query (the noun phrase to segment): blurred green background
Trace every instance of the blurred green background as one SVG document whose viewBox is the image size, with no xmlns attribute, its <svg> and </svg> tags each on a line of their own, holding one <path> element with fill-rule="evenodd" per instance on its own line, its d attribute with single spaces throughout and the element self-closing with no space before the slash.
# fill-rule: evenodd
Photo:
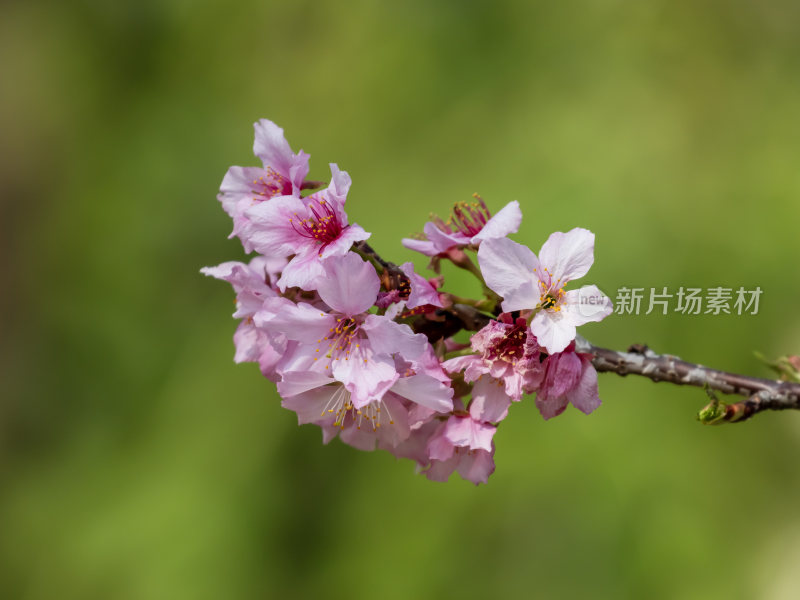
<svg viewBox="0 0 800 600">
<path fill-rule="evenodd" d="M 775 355 L 800 351 L 797 220 L 800 216 L 800 5 L 791 1 L 517 2 L 268 2 L 47 0 L 4 3 L 0 9 L 1 236 L 0 597 L 12 599 L 223 599 L 351 597 L 736 598 L 798 598 L 800 414 L 765 414 L 741 426 L 701 427 L 693 416 L 706 400 L 703 391 L 601 375 L 602 407 L 589 418 L 573 410 L 544 423 L 530 399 L 515 406 L 497 435 L 496 474 L 478 489 L 455 476 L 448 484 L 432 483 L 386 453 L 362 453 L 336 442 L 325 448 L 315 427 L 300 428 L 254 365 L 233 365 L 231 288 L 199 275 L 198 268 L 244 256 L 214 195 L 229 164 L 252 165 L 252 122 L 266 116 L 284 127 L 292 147 L 312 153 L 312 178 L 327 178 L 327 162 L 336 162 L 354 177 L 347 209 L 388 259 L 426 261 L 399 246 L 399 238 L 419 230 L 427 217 L 478 191 L 495 210 L 517 198 L 526 214 L 518 238 L 537 250 L 550 232 L 583 225 L 597 232 L 596 263 L 586 280 L 602 287 L 761 286 L 764 291 L 758 316 L 617 316 L 583 330 L 595 343 L 623 349 L 635 341 L 703 364 L 765 376 L 751 351 Z M 448 287 L 457 291 L 464 280 L 447 270 Z"/>
</svg>

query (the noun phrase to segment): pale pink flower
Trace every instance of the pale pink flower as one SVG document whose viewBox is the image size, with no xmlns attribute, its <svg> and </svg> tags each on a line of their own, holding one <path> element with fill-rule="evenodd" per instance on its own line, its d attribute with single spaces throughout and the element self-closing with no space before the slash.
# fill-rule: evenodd
<svg viewBox="0 0 800 600">
<path fill-rule="evenodd" d="M 428 342 L 423 334 L 414 334 L 407 325 L 397 323 L 388 316 L 367 313 L 376 300 L 380 284 L 375 268 L 353 252 L 341 257 L 333 257 L 326 260 L 324 274 L 317 283 L 317 294 L 331 310 L 327 311 L 304 303 L 296 304 L 284 299 L 272 311 L 276 314 L 263 324 L 268 331 L 281 332 L 289 339 L 297 341 L 298 345 L 281 366 L 281 372 L 313 370 L 328 372 L 334 379 L 343 383 L 352 396 L 352 402 L 356 408 L 361 408 L 384 393 L 399 377 L 395 364 L 395 355 L 409 362 L 417 360 L 423 353 Z"/>
<path fill-rule="evenodd" d="M 235 362 L 258 362 L 263 374 L 272 381 L 277 380 L 276 366 L 286 351 L 287 343 L 286 337 L 279 333 L 270 334 L 258 325 L 255 318 L 264 308 L 265 303 L 276 298 L 277 294 L 272 285 L 286 260 L 257 256 L 247 264 L 234 261 L 223 263 L 215 267 L 207 267 L 200 269 L 202 273 L 230 283 L 236 292 L 236 310 L 233 315 L 234 318 L 242 319 L 234 335 L 235 354 L 234 358 Z"/>
<path fill-rule="evenodd" d="M 413 309 L 426 305 L 438 307 L 444 307 L 438 292 L 431 281 L 415 273 L 413 263 L 407 262 L 399 266 L 408 279 L 408 293 L 407 297 L 401 299 L 406 301 L 406 308 Z"/>
<path fill-rule="evenodd" d="M 248 221 L 245 212 L 252 206 L 275 197 L 289 195 L 299 196 L 309 169 L 308 162 L 309 156 L 302 151 L 294 154 L 284 136 L 282 129 L 269 120 L 262 119 L 254 124 L 255 132 L 254 154 L 262 160 L 263 167 L 231 167 L 223 179 L 218 197 L 224 209 L 232 218 L 234 227 L 230 237 L 240 236 Z M 248 240 L 244 237 L 242 241 L 247 253 L 253 250 Z"/>
<path fill-rule="evenodd" d="M 406 277 L 390 275 L 387 278 L 390 291 L 380 293 L 376 306 L 385 308 L 393 304 L 403 302 L 405 307 L 412 310 L 427 307 L 440 308 L 444 306 L 435 284 L 440 282 L 441 278 L 430 280 L 426 279 L 414 271 L 413 263 L 407 262 L 398 267 Z M 423 311 L 414 311 L 415 314 Z"/>
<path fill-rule="evenodd" d="M 488 287 L 503 297 L 502 307 L 505 312 L 524 310 L 536 310 L 530 328 L 540 344 L 551 354 L 564 350 L 575 337 L 576 327 L 591 321 L 600 321 L 613 311 L 611 300 L 592 284 L 576 290 L 564 291 L 567 283 L 586 274 L 593 262 L 594 234 L 585 229 L 576 228 L 566 233 L 558 232 L 552 234 L 542 247 L 538 258 L 529 248 L 505 238 L 488 240 L 481 245 L 477 254 L 481 270 Z"/>
<path fill-rule="evenodd" d="M 518 231 L 522 218 L 518 201 L 512 201 L 492 217 L 482 198 L 476 202 L 472 203 L 459 202 L 455 206 L 451 216 L 446 222 L 438 217 L 424 225 L 424 239 L 403 238 L 402 244 L 406 247 L 429 256 L 441 255 L 451 249 L 479 245 L 483 240 L 501 238 Z"/>
<path fill-rule="evenodd" d="M 569 403 L 586 414 L 593 412 L 601 403 L 598 393 L 598 384 L 597 373 L 591 361 L 591 354 L 575 353 L 575 346 L 573 342 L 565 351 L 548 356 L 544 364 L 546 371 L 545 377 L 536 395 L 536 404 L 544 418 L 548 419 L 561 414 Z"/>
<path fill-rule="evenodd" d="M 309 290 L 316 288 L 316 281 L 324 275 L 323 259 L 347 254 L 353 243 L 367 239 L 371 235 L 356 224 L 349 224 L 344 207 L 351 180 L 347 172 L 339 170 L 335 164 L 331 164 L 332 178 L 328 188 L 305 198 L 283 196 L 250 208 L 245 213 L 250 222 L 241 235 L 255 250 L 263 254 L 286 256 L 294 255 L 284 269 L 278 285 L 282 291 L 291 286 Z"/>
<path fill-rule="evenodd" d="M 300 424 L 313 423 L 322 427 L 326 443 L 337 434 L 346 443 L 363 450 L 372 450 L 379 441 L 383 447 L 394 448 L 410 436 L 409 411 L 417 405 L 435 413 L 446 413 L 453 409 L 452 388 L 429 376 L 422 374 L 399 378 L 387 389 L 382 391 L 367 403 L 357 407 L 351 393 L 344 384 L 323 373 L 310 371 L 305 372 L 286 372 L 278 384 L 278 390 L 283 399 L 282 405 L 296 413 Z"/>
</svg>

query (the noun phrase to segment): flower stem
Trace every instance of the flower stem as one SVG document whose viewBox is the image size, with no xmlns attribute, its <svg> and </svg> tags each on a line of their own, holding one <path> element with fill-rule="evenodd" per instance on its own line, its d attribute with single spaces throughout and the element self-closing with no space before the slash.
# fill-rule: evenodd
<svg viewBox="0 0 800 600">
<path fill-rule="evenodd" d="M 379 274 L 383 272 L 387 267 L 379 261 L 377 255 L 373 252 L 367 252 L 360 248 L 359 244 L 355 244 L 352 249 L 357 254 L 371 263 Z"/>
<path fill-rule="evenodd" d="M 479 268 L 462 249 L 455 248 L 448 251 L 445 255 L 454 265 L 473 274 L 477 278 L 481 285 L 486 298 L 491 304 L 491 309 L 500 304 L 501 298 L 495 292 L 488 287 Z"/>
</svg>

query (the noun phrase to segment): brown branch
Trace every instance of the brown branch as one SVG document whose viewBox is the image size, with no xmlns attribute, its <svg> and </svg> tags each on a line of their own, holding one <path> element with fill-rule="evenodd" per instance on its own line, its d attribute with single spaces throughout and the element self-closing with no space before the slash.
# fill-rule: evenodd
<svg viewBox="0 0 800 600">
<path fill-rule="evenodd" d="M 764 410 L 775 410 L 800 409 L 800 384 L 791 382 L 758 378 L 719 370 L 688 362 L 674 356 L 657 354 L 645 346 L 637 345 L 631 346 L 627 353 L 595 346 L 583 338 L 578 337 L 576 347 L 578 351 L 593 355 L 592 362 L 598 372 L 612 372 L 621 376 L 636 375 L 646 377 L 655 382 L 666 382 L 678 385 L 688 385 L 728 394 L 744 396 L 747 400 L 720 406 L 719 412 L 709 418 L 708 423 L 723 421 L 736 422 L 744 420 Z M 705 421 L 701 413 L 701 421 Z"/>
<path fill-rule="evenodd" d="M 625 352 L 598 347 L 579 336 L 576 340 L 576 351 L 592 355 L 592 363 L 598 372 L 615 373 L 620 376 L 635 375 L 648 378 L 653 381 L 692 386 L 727 394 L 743 396 L 747 399 L 731 404 L 719 403 L 715 400 L 700 413 L 700 420 L 705 423 L 736 422 L 745 420 L 760 412 L 767 410 L 800 410 L 800 384 L 786 381 L 765 379 L 727 372 L 684 361 L 673 355 L 659 355 L 643 345 L 633 345 Z M 487 325 L 494 318 L 470 306 L 456 303 L 453 307 L 437 310 L 433 317 L 419 317 L 411 326 L 416 332 L 425 334 L 432 343 L 450 337 L 461 330 L 476 331 Z M 373 258 L 392 276 L 405 277 L 397 266 L 383 259 L 365 242 L 360 242 L 355 245 L 359 252 Z"/>
</svg>

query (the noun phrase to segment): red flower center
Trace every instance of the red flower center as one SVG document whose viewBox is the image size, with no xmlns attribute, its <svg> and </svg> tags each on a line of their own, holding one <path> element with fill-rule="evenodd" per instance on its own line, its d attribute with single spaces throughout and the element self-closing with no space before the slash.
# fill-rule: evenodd
<svg viewBox="0 0 800 600">
<path fill-rule="evenodd" d="M 304 219 L 300 219 L 298 224 L 293 220 L 291 220 L 292 225 L 296 232 L 302 236 L 319 242 L 322 246 L 319 252 L 321 253 L 327 245 L 336 240 L 341 234 L 344 229 L 337 213 L 323 197 L 319 199 L 314 199 L 307 207 L 309 212 L 312 216 Z"/>
<path fill-rule="evenodd" d="M 274 197 L 284 195 L 288 195 L 292 193 L 292 185 L 290 181 L 271 167 L 267 167 L 267 176 L 262 176 L 257 179 L 253 180 L 253 186 L 254 200 L 259 201 L 267 200 Z"/>
<path fill-rule="evenodd" d="M 432 216 L 433 223 L 442 231 L 446 233 L 460 233 L 468 237 L 471 237 L 479 233 L 491 218 L 491 214 L 480 196 L 476 194 L 473 194 L 477 201 L 472 203 L 460 202 L 456 203 L 450 216 L 447 221 L 443 221 L 439 216 Z"/>
</svg>

